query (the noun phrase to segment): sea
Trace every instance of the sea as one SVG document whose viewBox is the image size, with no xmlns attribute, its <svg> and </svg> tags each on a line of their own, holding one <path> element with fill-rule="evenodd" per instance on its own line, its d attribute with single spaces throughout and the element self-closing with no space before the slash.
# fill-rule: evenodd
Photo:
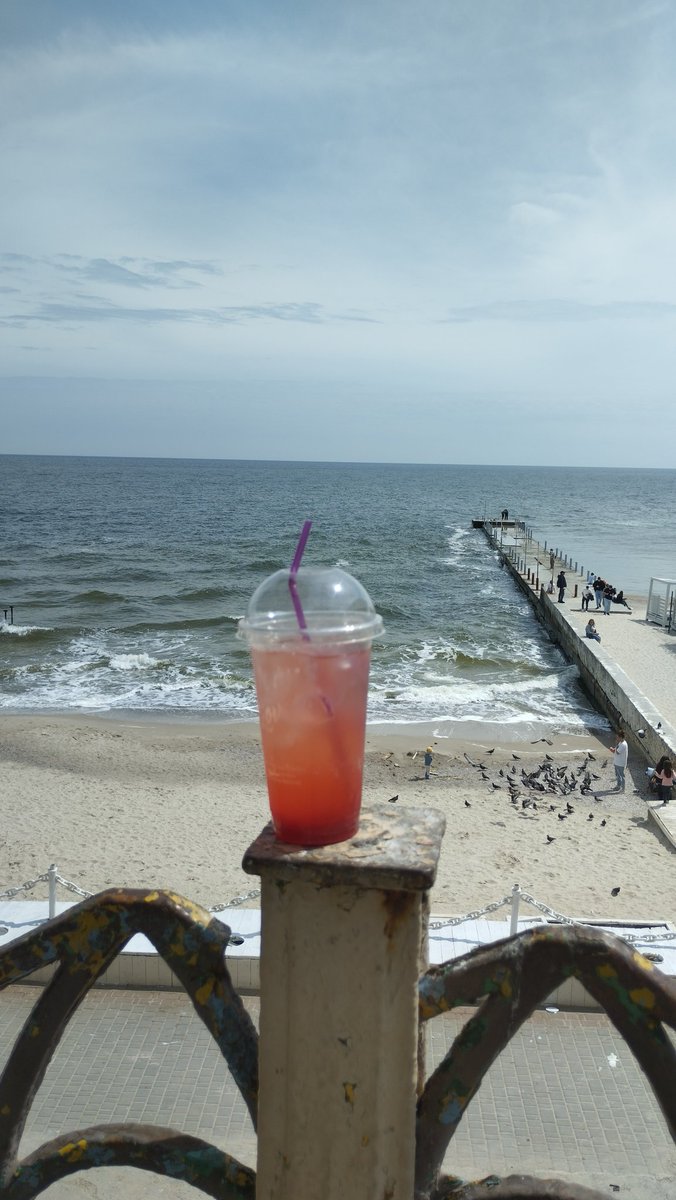
<svg viewBox="0 0 676 1200">
<path fill-rule="evenodd" d="M 440 736 L 461 735 L 464 724 L 480 722 L 515 730 L 574 732 L 607 725 L 580 690 L 576 671 L 550 641 L 472 519 L 502 512 L 525 521 L 537 537 L 632 595 L 647 595 L 652 576 L 676 578 L 676 470 L 277 462 L 86 457 L 0 456 L 0 643 L 0 708 L 7 713 L 133 714 L 155 718 L 241 720 L 257 716 L 249 653 L 235 633 L 253 592 L 269 573 L 289 564 L 304 520 L 314 522 L 303 564 L 337 564 L 359 578 L 386 624 L 384 636 L 373 648 L 368 720 L 373 724 L 430 723 Z"/>
</svg>

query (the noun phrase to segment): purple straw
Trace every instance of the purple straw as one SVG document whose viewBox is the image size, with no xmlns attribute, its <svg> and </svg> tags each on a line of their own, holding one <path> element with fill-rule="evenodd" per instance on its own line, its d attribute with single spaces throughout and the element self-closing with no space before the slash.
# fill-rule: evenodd
<svg viewBox="0 0 676 1200">
<path fill-rule="evenodd" d="M 298 625 L 301 631 L 307 631 L 307 624 L 297 589 L 297 575 L 312 525 L 312 520 L 305 520 L 290 568 L 289 589 Z M 309 635 L 304 632 L 304 637 L 309 640 Z"/>
</svg>

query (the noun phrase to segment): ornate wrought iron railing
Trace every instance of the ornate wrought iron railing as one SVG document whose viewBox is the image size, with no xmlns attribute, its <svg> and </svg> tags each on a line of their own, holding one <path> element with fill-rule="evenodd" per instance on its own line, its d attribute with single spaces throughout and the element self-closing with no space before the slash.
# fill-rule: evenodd
<svg viewBox="0 0 676 1200">
<path fill-rule="evenodd" d="M 30 1106 L 65 1027 L 91 987 L 134 934 L 144 933 L 180 980 L 228 1064 L 256 1128 L 258 1084 L 258 1035 L 230 980 L 226 962 L 229 928 L 194 904 L 168 892 L 110 890 L 84 902 L 0 951 L 0 989 L 54 963 L 55 974 L 38 998 L 11 1053 L 0 1081 L 0 1197 L 4 1200 L 30 1200 L 55 1181 L 80 1170 L 107 1165 L 130 1165 L 185 1181 L 219 1200 L 253 1200 L 256 1174 L 223 1151 L 197 1138 L 168 1129 L 132 1124 L 97 1126 L 65 1133 L 19 1161 L 17 1151 Z M 618 938 L 598 930 L 571 926 L 538 928 L 472 952 L 462 958 L 429 970 L 420 981 L 419 1013 L 422 1022 L 458 1006 L 479 1005 L 447 1055 L 425 1084 L 417 1106 L 415 1198 L 428 1200 L 602 1200 L 598 1193 L 572 1184 L 516 1176 L 501 1180 L 493 1176 L 473 1184 L 440 1174 L 444 1155 L 465 1111 L 492 1062 L 539 1003 L 563 980 L 575 975 L 603 1007 L 636 1056 L 652 1086 L 672 1134 L 676 1138 L 676 1054 L 664 1027 L 676 1028 L 676 985 Z"/>
<path fill-rule="evenodd" d="M 196 905 L 172 893 L 140 890 L 111 890 L 87 900 L 10 945 L 0 953 L 0 989 L 52 963 L 58 964 L 55 974 L 35 1004 L 12 1051 L 0 1081 L 0 1195 L 3 1200 L 29 1200 L 57 1180 L 77 1171 L 103 1165 L 135 1166 L 186 1181 L 219 1200 L 250 1200 L 255 1194 L 255 1173 L 212 1145 L 172 1130 L 133 1124 L 97 1126 L 68 1133 L 45 1144 L 19 1162 L 17 1151 L 30 1106 L 68 1021 L 89 990 L 132 936 L 143 932 L 183 984 L 196 1011 L 218 1045 L 243 1096 L 255 1129 L 258 1086 L 258 1040 L 255 1028 L 231 982 L 225 958 L 230 929 Z"/>
</svg>

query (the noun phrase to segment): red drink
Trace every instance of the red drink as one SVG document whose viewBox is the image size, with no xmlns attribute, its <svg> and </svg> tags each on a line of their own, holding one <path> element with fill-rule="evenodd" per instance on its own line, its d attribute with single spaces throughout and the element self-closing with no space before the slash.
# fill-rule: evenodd
<svg viewBox="0 0 676 1200">
<path fill-rule="evenodd" d="M 294 636 L 270 648 L 252 647 L 252 651 L 270 807 L 277 837 L 286 842 L 308 846 L 334 843 L 351 837 L 357 831 L 361 801 L 370 641 L 322 645 L 320 633 L 311 641 Z"/>
</svg>

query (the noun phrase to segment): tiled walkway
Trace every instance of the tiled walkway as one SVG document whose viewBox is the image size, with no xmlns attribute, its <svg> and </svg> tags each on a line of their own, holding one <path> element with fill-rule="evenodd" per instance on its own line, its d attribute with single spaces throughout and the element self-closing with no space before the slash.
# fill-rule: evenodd
<svg viewBox="0 0 676 1200">
<path fill-rule="evenodd" d="M 520 1171 L 571 1178 L 613 1195 L 612 1183 L 630 1200 L 666 1200 L 675 1194 L 676 1150 L 653 1098 L 627 1047 L 603 1015 L 539 1012 L 524 1026 L 494 1065 L 464 1119 L 447 1158 L 446 1170 L 468 1177 Z M 65 1033 L 34 1102 L 21 1149 L 25 1153 L 49 1137 L 95 1123 L 132 1120 L 172 1126 L 216 1142 L 248 1164 L 255 1165 L 255 1139 L 248 1114 L 213 1043 L 183 994 L 122 991 L 91 992 Z M 132 1170 L 108 1169 L 77 1175 L 49 1189 L 48 1200 L 134 1200 L 157 1195 L 168 1200 L 187 1200 L 199 1194 L 182 1185 Z M 38 991 L 21 985 L 0 993 L 0 1060 L 3 1064 Z M 429 1023 L 430 1067 L 443 1057 L 468 1013 L 462 1010 Z M 246 1002 L 256 1020 L 259 1000 L 252 997 Z"/>
</svg>

